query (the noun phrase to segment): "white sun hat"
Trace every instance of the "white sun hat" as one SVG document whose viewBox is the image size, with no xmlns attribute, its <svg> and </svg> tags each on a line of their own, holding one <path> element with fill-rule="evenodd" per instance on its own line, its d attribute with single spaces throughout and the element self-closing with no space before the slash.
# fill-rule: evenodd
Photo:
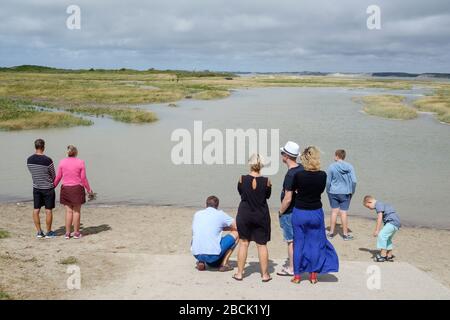
<svg viewBox="0 0 450 320">
<path fill-rule="evenodd" d="M 300 152 L 300 148 L 298 144 L 294 142 L 290 141 L 289 140 L 283 148 L 280 148 L 281 152 L 286 154 L 292 157 L 298 157 L 298 156 Z"/>
</svg>

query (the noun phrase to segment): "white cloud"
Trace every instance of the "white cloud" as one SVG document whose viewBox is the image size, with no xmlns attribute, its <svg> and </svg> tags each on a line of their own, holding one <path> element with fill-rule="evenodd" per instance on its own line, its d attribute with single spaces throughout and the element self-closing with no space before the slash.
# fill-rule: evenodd
<svg viewBox="0 0 450 320">
<path fill-rule="evenodd" d="M 179 18 L 175 18 L 173 24 L 173 30 L 177 32 L 188 32 L 192 30 L 194 25 L 193 22 L 187 19 Z"/>
<path fill-rule="evenodd" d="M 195 69 L 261 70 L 384 71 L 450 71 L 449 47 L 450 11 L 450 0 L 376 0 L 381 8 L 382 30 L 371 31 L 366 28 L 366 6 L 373 4 L 373 0 L 341 0 L 337 2 L 326 0 L 213 0 L 129 0 L 125 1 L 115 0 L 2 0 L 0 15 L 0 64 L 40 64 L 71 67 L 128 67 L 145 69 L 151 67 Z M 81 6 L 81 30 L 71 31 L 65 27 L 66 9 L 71 3 Z"/>
</svg>

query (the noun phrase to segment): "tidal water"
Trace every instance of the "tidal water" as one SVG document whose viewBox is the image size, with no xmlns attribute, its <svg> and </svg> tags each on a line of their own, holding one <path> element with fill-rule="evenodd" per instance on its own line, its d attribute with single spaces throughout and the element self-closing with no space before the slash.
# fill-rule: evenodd
<svg viewBox="0 0 450 320">
<path fill-rule="evenodd" d="M 179 107 L 169 107 L 165 104 L 140 106 L 156 112 L 161 120 L 150 124 L 124 124 L 105 118 L 93 118 L 95 125 L 87 127 L 35 130 L 11 132 L 0 131 L 1 164 L 0 169 L 0 201 L 30 201 L 32 197 L 31 178 L 26 167 L 26 158 L 33 153 L 33 141 L 37 138 L 45 138 L 47 145 L 46 153 L 57 163 L 64 155 L 67 144 L 77 145 L 80 157 L 86 161 L 88 178 L 99 198 L 92 204 L 142 204 L 202 207 L 207 196 L 213 194 L 220 198 L 222 207 L 235 210 L 239 202 L 236 186 L 239 175 L 247 173 L 247 166 L 242 164 L 174 164 L 171 155 L 176 142 L 170 139 L 175 129 L 185 129 L 194 134 L 194 121 L 202 121 L 203 131 L 213 128 L 224 134 L 226 129 L 279 130 L 279 141 L 273 141 L 277 151 L 288 140 L 296 141 L 300 146 L 317 145 L 322 151 L 323 170 L 332 162 L 335 149 L 342 148 L 348 152 L 347 160 L 355 166 L 358 180 L 357 192 L 350 209 L 351 214 L 375 218 L 375 214 L 362 207 L 362 198 L 366 193 L 391 204 L 397 209 L 404 224 L 450 229 L 450 126 L 438 122 L 430 114 L 421 114 L 417 119 L 406 121 L 390 120 L 369 116 L 361 112 L 362 106 L 350 100 L 354 96 L 389 93 L 405 95 L 409 102 L 423 94 L 419 89 L 398 91 L 334 88 L 261 88 L 234 91 L 229 98 L 210 101 L 184 100 L 176 103 Z M 273 192 L 269 204 L 274 210 L 278 209 L 282 180 L 286 169 L 282 161 L 273 161 L 276 173 L 270 176 L 273 183 Z M 324 209 L 329 210 L 327 197 L 323 195 Z M 200 148 L 205 147 L 209 142 L 203 142 Z"/>
</svg>

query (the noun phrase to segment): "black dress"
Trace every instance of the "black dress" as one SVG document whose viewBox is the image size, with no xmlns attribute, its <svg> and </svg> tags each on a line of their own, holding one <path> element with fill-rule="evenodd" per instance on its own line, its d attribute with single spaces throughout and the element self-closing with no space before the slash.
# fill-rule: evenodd
<svg viewBox="0 0 450 320">
<path fill-rule="evenodd" d="M 270 241 L 271 229 L 271 223 L 270 214 L 267 201 L 271 194 L 271 186 L 268 177 L 254 177 L 250 175 L 241 176 L 241 179 L 238 183 L 238 190 L 241 198 L 236 219 L 237 227 L 240 238 L 250 241 L 254 241 L 258 244 L 263 245 Z"/>
</svg>

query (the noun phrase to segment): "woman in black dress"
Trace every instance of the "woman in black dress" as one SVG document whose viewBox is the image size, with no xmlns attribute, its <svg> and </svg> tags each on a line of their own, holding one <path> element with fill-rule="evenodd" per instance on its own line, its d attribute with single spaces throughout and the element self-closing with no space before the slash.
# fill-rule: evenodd
<svg viewBox="0 0 450 320">
<path fill-rule="evenodd" d="M 240 239 L 239 241 L 238 260 L 238 272 L 232 277 L 239 281 L 243 279 L 243 274 L 247 256 L 248 249 L 250 241 L 254 241 L 257 245 L 262 279 L 263 283 L 272 280 L 268 270 L 268 257 L 267 242 L 270 241 L 271 226 L 270 214 L 267 201 L 271 194 L 271 181 L 266 177 L 261 176 L 260 172 L 263 166 L 262 158 L 259 155 L 255 154 L 249 159 L 250 171 L 249 175 L 241 176 L 238 183 L 238 190 L 241 198 L 236 219 L 237 227 Z"/>
</svg>

